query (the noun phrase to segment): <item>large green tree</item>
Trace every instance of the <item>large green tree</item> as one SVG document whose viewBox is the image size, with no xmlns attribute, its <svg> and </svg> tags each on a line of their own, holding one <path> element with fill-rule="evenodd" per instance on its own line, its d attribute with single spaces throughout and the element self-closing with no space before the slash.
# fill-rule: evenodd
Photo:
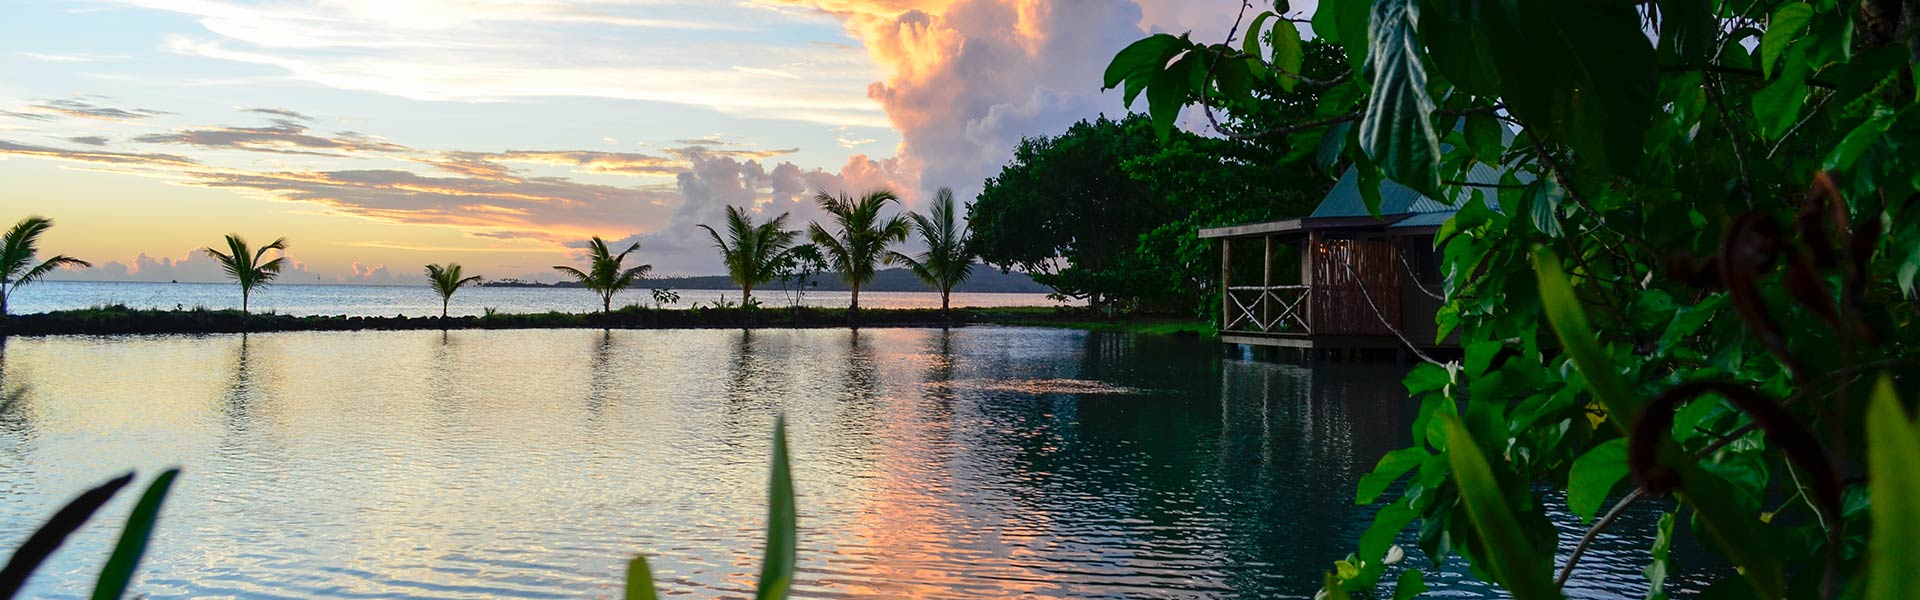
<svg viewBox="0 0 1920 600">
<path fill-rule="evenodd" d="M 1159 135 L 1170 138 L 1180 110 L 1259 106 L 1260 83 L 1324 90 L 1312 115 L 1280 124 L 1229 123 L 1233 135 L 1287 141 L 1296 157 L 1354 165 L 1367 195 L 1387 178 L 1462 206 L 1436 237 L 1447 285 L 1438 330 L 1463 345 L 1463 360 L 1419 366 L 1405 380 L 1420 409 L 1410 447 L 1387 454 L 1361 483 L 1358 501 L 1385 503 L 1349 558 L 1332 567 L 1329 594 L 1373 594 L 1393 544 L 1405 531 L 1434 562 L 1462 554 L 1479 576 L 1522 598 L 1556 597 L 1586 545 L 1622 508 L 1660 496 L 1667 515 L 1647 540 L 1649 585 L 1662 598 L 1675 528 L 1685 527 L 1736 568 L 1709 590 L 1727 597 L 1909 597 L 1920 592 L 1920 555 L 1906 549 L 1920 539 L 1919 434 L 1907 412 L 1920 380 L 1887 375 L 1912 364 L 1915 277 L 1920 268 L 1920 111 L 1913 82 L 1920 59 L 1920 7 L 1912 1 L 1321 0 L 1309 20 L 1280 11 L 1246 11 L 1224 43 L 1201 43 L 1184 36 L 1151 35 L 1116 55 L 1105 76 L 1131 102 L 1143 95 Z M 1296 20 L 1343 50 L 1348 68 L 1330 77 L 1302 73 Z M 1565 509 L 1592 525 L 1586 535 L 1560 535 L 1546 513 L 1559 502 L 1544 490 L 1564 490 Z M 1507 165 L 1515 174 L 1498 184 L 1464 184 L 1473 164 Z M 1396 596 L 1424 586 L 1418 565 L 1397 567 Z"/>
</svg>

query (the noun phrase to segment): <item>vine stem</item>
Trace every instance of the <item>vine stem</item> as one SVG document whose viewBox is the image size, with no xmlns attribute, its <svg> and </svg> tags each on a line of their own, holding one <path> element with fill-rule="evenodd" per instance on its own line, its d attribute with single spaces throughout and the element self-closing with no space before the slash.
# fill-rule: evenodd
<svg viewBox="0 0 1920 600">
<path fill-rule="evenodd" d="M 1567 561 L 1557 576 L 1555 586 L 1563 589 L 1574 567 L 1598 534 L 1618 518 L 1631 505 L 1645 496 L 1645 489 L 1637 487 L 1618 502 L 1586 532 L 1574 548 Z"/>
</svg>

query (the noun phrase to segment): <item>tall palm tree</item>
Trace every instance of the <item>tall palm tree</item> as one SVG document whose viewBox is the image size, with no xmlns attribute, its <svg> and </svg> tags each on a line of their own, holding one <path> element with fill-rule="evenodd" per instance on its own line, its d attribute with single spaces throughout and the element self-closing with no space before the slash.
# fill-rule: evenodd
<svg viewBox="0 0 1920 600">
<path fill-rule="evenodd" d="M 223 253 L 210 247 L 201 250 L 220 263 L 227 274 L 241 287 L 243 298 L 243 314 L 249 314 L 250 295 L 255 288 L 266 286 L 278 276 L 286 263 L 285 253 L 287 246 L 285 237 L 277 238 L 271 243 L 251 251 L 245 241 L 236 234 L 227 234 L 225 239 L 229 252 Z M 282 255 L 269 260 L 262 261 L 268 251 L 279 250 Z"/>
<path fill-rule="evenodd" d="M 427 264 L 425 269 L 433 288 L 443 299 L 443 306 L 442 319 L 447 318 L 450 299 L 461 287 L 480 282 L 482 278 L 478 276 L 462 277 L 462 266 L 457 263 L 449 263 L 444 266 L 436 264 Z"/>
<path fill-rule="evenodd" d="M 56 255 L 35 265 L 38 238 L 52 226 L 51 219 L 30 215 L 8 230 L 0 240 L 0 317 L 7 314 L 8 299 L 14 291 L 47 275 L 56 269 L 68 267 L 91 267 L 89 262 L 63 255 Z"/>
<path fill-rule="evenodd" d="M 810 224 L 810 238 L 826 255 L 829 265 L 839 272 L 849 286 L 851 293 L 849 316 L 857 321 L 860 287 L 874 277 L 876 265 L 888 260 L 887 245 L 891 242 L 904 240 L 910 232 L 909 220 L 897 214 L 883 219 L 879 212 L 890 202 L 898 202 L 898 197 L 887 189 L 877 189 L 858 199 L 842 194 L 836 197 L 822 191 L 814 197 L 824 210 L 832 215 L 839 232 L 837 236 L 816 223 Z"/>
<path fill-rule="evenodd" d="M 785 229 L 789 214 L 783 213 L 763 223 L 756 224 L 743 208 L 728 206 L 727 211 L 727 235 L 724 239 L 714 228 L 704 224 L 698 226 L 706 231 L 722 254 L 730 278 L 742 288 L 742 307 L 751 305 L 751 295 L 755 286 L 772 281 L 776 277 L 779 263 L 791 249 L 800 232 Z"/>
<path fill-rule="evenodd" d="M 953 287 L 970 277 L 973 265 L 970 244 L 970 231 L 959 223 L 952 189 L 943 187 L 938 190 L 928 216 L 912 212 L 911 219 L 928 250 L 915 257 L 897 252 L 889 252 L 889 262 L 904 263 L 918 278 L 938 289 L 941 295 L 943 318 L 950 314 L 950 295 Z"/>
<path fill-rule="evenodd" d="M 610 313 L 612 297 L 619 291 L 631 286 L 651 271 L 651 266 L 644 264 L 622 270 L 622 263 L 629 254 L 638 250 L 640 245 L 636 242 L 615 256 L 602 239 L 596 236 L 589 241 L 590 259 L 589 271 L 585 272 L 570 266 L 555 266 L 554 269 L 582 283 L 586 288 L 599 294 L 603 300 L 603 312 Z"/>
</svg>

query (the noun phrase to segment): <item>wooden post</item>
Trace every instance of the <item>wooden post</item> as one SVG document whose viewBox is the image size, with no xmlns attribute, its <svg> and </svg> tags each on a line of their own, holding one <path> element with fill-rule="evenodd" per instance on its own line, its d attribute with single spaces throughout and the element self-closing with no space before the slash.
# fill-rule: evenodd
<svg viewBox="0 0 1920 600">
<path fill-rule="evenodd" d="M 1272 284 L 1271 278 L 1273 236 L 1269 235 L 1263 238 L 1264 243 L 1263 252 L 1263 280 L 1260 299 L 1261 331 L 1270 331 L 1272 323 L 1270 313 L 1270 300 Z"/>
<path fill-rule="evenodd" d="M 1221 238 L 1222 249 L 1221 268 L 1221 286 L 1222 300 L 1221 331 L 1227 331 L 1232 321 L 1233 303 L 1231 296 L 1231 250 L 1232 238 Z"/>
</svg>

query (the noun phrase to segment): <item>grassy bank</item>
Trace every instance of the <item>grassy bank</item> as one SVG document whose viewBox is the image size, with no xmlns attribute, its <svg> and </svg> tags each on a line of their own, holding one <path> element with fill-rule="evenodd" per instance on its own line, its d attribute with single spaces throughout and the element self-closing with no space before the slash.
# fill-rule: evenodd
<svg viewBox="0 0 1920 600">
<path fill-rule="evenodd" d="M 233 310 L 149 310 L 115 306 L 0 317 L 0 335 L 144 334 L 291 331 L 590 328 L 641 329 L 762 327 L 771 328 L 845 327 L 851 324 L 846 309 L 817 307 L 744 309 L 736 308 L 655 309 L 632 306 L 605 313 L 559 313 L 495 314 L 473 317 L 403 317 L 297 316 L 273 314 L 246 315 Z M 863 327 L 929 327 L 985 324 L 1018 325 L 1159 334 L 1213 335 L 1212 328 L 1199 321 L 1144 317 L 1103 320 L 1080 309 L 1065 307 L 1011 307 L 954 309 L 949 318 L 936 309 L 861 309 L 858 324 Z"/>
</svg>

